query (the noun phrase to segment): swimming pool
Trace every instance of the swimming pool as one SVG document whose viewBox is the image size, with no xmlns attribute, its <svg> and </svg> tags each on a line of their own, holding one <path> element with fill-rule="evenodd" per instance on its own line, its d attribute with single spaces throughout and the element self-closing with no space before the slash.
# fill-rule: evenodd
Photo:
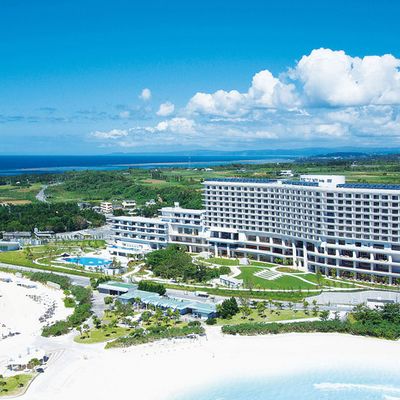
<svg viewBox="0 0 400 400">
<path fill-rule="evenodd" d="M 112 262 L 112 261 L 102 258 L 94 257 L 69 257 L 62 259 L 67 262 L 76 264 L 81 265 L 86 267 L 90 266 L 95 267 L 105 267 L 109 266 Z"/>
</svg>

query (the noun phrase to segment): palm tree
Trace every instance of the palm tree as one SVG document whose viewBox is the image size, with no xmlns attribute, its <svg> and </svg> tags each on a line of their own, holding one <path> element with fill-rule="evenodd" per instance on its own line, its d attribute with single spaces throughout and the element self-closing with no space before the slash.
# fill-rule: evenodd
<svg viewBox="0 0 400 400">
<path fill-rule="evenodd" d="M 304 300 L 303 301 L 303 308 L 305 313 L 308 314 L 308 309 L 309 305 L 308 301 Z"/>
</svg>

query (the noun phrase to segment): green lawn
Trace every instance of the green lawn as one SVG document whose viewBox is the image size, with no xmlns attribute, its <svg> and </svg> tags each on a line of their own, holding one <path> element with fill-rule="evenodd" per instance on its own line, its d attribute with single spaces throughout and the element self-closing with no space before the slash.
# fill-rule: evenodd
<svg viewBox="0 0 400 400">
<path fill-rule="evenodd" d="M 308 315 L 303 311 L 284 310 L 276 311 L 266 310 L 264 314 L 264 317 L 258 314 L 257 310 L 252 310 L 250 315 L 245 318 L 243 316 L 240 312 L 234 316 L 230 319 L 225 319 L 217 318 L 217 324 L 222 325 L 233 325 L 240 324 L 248 322 L 274 322 L 288 320 L 300 319 L 305 318 L 309 318 L 314 317 L 310 311 Z"/>
<path fill-rule="evenodd" d="M 260 277 L 255 276 L 254 274 L 262 270 L 262 268 L 256 267 L 240 267 L 241 274 L 236 277 L 238 279 L 243 279 L 245 286 L 256 288 L 290 290 L 297 290 L 318 289 L 315 285 L 310 284 L 291 276 L 283 276 L 274 280 L 267 280 Z"/>
<path fill-rule="evenodd" d="M 295 290 L 290 292 L 286 291 L 271 292 L 263 291 L 237 290 L 233 290 L 222 288 L 196 287 L 174 284 L 163 284 L 166 288 L 182 290 L 189 291 L 195 291 L 199 290 L 207 292 L 210 295 L 215 295 L 227 297 L 233 297 L 231 296 L 239 297 L 257 299 L 268 300 L 270 299 L 280 301 L 284 301 L 299 302 L 308 297 L 312 295 L 318 295 L 322 290 L 315 291 L 311 293 L 304 291 Z M 318 289 L 317 286 L 313 288 Z"/>
<path fill-rule="evenodd" d="M 131 328 L 115 327 L 110 327 L 106 325 L 99 329 L 93 328 L 87 333 L 83 333 L 82 336 L 80 334 L 74 338 L 74 341 L 78 343 L 91 344 L 105 342 L 109 340 L 119 338 L 117 337 L 124 336 L 128 334 L 133 330 Z"/>
<path fill-rule="evenodd" d="M 26 387 L 33 377 L 33 374 L 19 374 L 14 376 L 3 378 L 5 377 L 0 378 L 0 396 L 15 396 L 21 393 Z"/>
<path fill-rule="evenodd" d="M 201 261 L 203 261 L 207 263 L 216 264 L 224 266 L 235 266 L 239 265 L 239 260 L 237 259 L 233 259 L 221 258 L 214 257 L 207 259 Z"/>
<path fill-rule="evenodd" d="M 323 276 L 320 277 L 318 282 L 318 278 L 317 274 L 312 273 L 308 273 L 300 276 L 312 282 L 316 283 L 320 283 L 321 285 L 334 287 L 341 288 L 351 288 L 355 285 L 349 282 L 338 282 L 332 281 Z"/>
<path fill-rule="evenodd" d="M 211 257 L 213 258 L 206 259 L 202 259 L 200 260 L 209 263 L 216 264 L 226 266 L 239 266 L 239 260 L 234 258 L 227 258 Z M 254 266 L 267 267 L 269 268 L 273 266 L 272 264 L 259 261 L 250 260 L 250 265 Z"/>
</svg>

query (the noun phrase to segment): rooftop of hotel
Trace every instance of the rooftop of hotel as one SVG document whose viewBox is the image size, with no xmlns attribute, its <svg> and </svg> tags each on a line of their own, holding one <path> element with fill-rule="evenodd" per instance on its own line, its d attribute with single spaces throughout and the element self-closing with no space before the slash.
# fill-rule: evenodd
<svg viewBox="0 0 400 400">
<path fill-rule="evenodd" d="M 191 209 L 185 208 L 178 206 L 172 206 L 170 207 L 165 207 L 161 208 L 161 211 L 164 212 L 185 213 L 188 214 L 200 214 L 204 213 L 204 210 L 195 209 Z"/>
<path fill-rule="evenodd" d="M 117 217 L 112 217 L 112 220 L 119 221 L 130 222 L 128 221 L 135 222 L 139 222 L 150 223 L 155 224 L 153 223 L 162 224 L 166 224 L 166 222 L 162 220 L 158 217 L 154 217 L 148 218 L 150 217 L 132 216 L 115 216 Z"/>
<path fill-rule="evenodd" d="M 400 184 L 384 184 L 362 183 L 345 183 L 344 177 L 332 175 L 333 176 L 323 175 L 320 176 L 316 175 L 303 175 L 300 180 L 271 179 L 263 178 L 211 178 L 207 179 L 202 183 L 206 184 L 210 182 L 233 183 L 268 184 L 301 186 L 316 187 L 325 187 L 330 186 L 334 188 L 360 189 L 377 190 L 400 190 Z"/>
</svg>

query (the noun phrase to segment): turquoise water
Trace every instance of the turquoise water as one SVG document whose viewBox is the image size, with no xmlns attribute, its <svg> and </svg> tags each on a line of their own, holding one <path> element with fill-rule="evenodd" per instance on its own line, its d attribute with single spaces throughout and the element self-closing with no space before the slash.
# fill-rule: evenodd
<svg viewBox="0 0 400 400">
<path fill-rule="evenodd" d="M 93 257 L 79 257 L 81 258 L 75 257 L 67 257 L 69 258 L 64 258 L 65 261 L 85 266 L 103 267 L 108 265 L 112 263 L 110 262 L 112 261 L 101 258 Z"/>
<path fill-rule="evenodd" d="M 396 372 L 364 370 L 355 369 L 337 371 L 333 370 L 312 372 L 281 377 L 266 378 L 256 378 L 249 380 L 243 380 L 237 379 L 231 382 L 227 381 L 219 385 L 211 386 L 204 390 L 188 393 L 175 398 L 172 400 L 294 400 L 400 400 L 400 369 Z"/>
</svg>

